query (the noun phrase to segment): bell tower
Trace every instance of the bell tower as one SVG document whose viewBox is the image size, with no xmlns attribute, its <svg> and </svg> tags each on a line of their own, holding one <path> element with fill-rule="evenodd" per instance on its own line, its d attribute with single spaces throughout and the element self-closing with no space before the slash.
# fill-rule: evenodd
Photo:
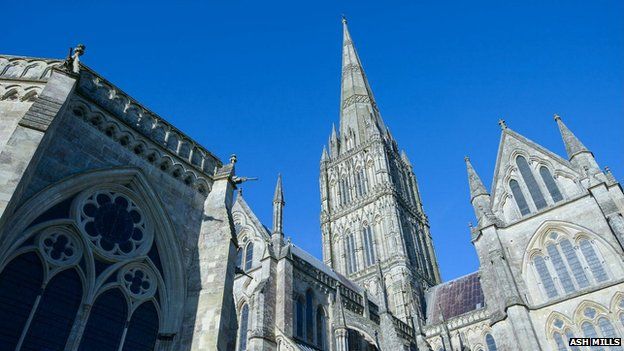
<svg viewBox="0 0 624 351">
<path fill-rule="evenodd" d="M 388 300 L 391 313 L 405 321 L 416 315 L 416 308 L 423 309 L 423 290 L 440 282 L 438 265 L 431 239 L 428 220 L 424 212 L 415 175 L 405 152 L 399 150 L 397 143 L 382 119 L 347 26 L 347 21 L 343 18 L 342 74 L 339 131 L 333 126 L 327 148 L 323 149 L 320 167 L 321 213 L 321 224 L 324 262 L 335 270 L 361 285 L 380 301 Z M 378 265 L 383 274 L 377 274 Z M 379 282 L 382 276 L 385 282 Z"/>
</svg>

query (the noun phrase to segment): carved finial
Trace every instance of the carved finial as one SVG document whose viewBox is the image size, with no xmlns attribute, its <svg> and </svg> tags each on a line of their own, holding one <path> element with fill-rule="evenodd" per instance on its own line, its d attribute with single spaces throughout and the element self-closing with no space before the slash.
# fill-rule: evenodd
<svg viewBox="0 0 624 351">
<path fill-rule="evenodd" d="M 468 222 L 468 226 L 471 230 L 474 226 L 473 225 L 473 222 L 471 221 Z"/>
<path fill-rule="evenodd" d="M 610 174 L 611 174 L 611 172 L 610 167 L 606 166 L 604 168 L 605 173 Z"/>
<path fill-rule="evenodd" d="M 237 158 L 236 154 L 232 154 L 230 157 L 230 162 L 231 164 L 235 164 L 237 162 Z"/>
<path fill-rule="evenodd" d="M 78 56 L 78 57 L 83 55 L 86 49 L 86 46 L 83 44 L 78 44 L 74 49 L 74 55 Z"/>
<path fill-rule="evenodd" d="M 555 121 L 557 121 L 561 120 L 561 118 L 556 112 L 553 116 Z"/>
<path fill-rule="evenodd" d="M 242 196 L 241 197 L 243 196 L 243 191 L 242 187 L 239 187 L 238 190 L 238 196 Z"/>
<path fill-rule="evenodd" d="M 508 129 L 507 128 L 507 126 L 505 120 L 501 118 L 502 119 L 499 119 L 498 123 L 502 130 Z"/>
<path fill-rule="evenodd" d="M 64 63 L 64 70 L 74 73 L 79 73 L 80 65 L 80 61 L 79 57 L 83 55 L 86 49 L 85 45 L 79 43 L 74 49 L 70 48 L 68 55 Z"/>
<path fill-rule="evenodd" d="M 469 156 L 465 156 L 464 158 L 465 162 L 471 161 L 470 160 Z"/>
<path fill-rule="evenodd" d="M 347 20 L 345 15 L 343 14 L 341 15 L 342 19 L 342 23 L 344 24 L 347 24 Z"/>
</svg>

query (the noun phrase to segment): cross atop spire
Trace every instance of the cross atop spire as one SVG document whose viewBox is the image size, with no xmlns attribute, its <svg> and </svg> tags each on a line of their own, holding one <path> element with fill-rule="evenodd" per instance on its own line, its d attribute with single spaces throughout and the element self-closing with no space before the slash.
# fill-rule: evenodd
<svg viewBox="0 0 624 351">
<path fill-rule="evenodd" d="M 500 118 L 502 119 L 499 119 L 498 123 L 502 130 L 504 130 L 508 128 L 504 119 Z"/>
</svg>

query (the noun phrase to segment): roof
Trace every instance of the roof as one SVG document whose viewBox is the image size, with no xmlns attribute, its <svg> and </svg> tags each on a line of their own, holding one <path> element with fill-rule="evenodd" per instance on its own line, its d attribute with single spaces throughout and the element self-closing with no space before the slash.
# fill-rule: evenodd
<svg viewBox="0 0 624 351">
<path fill-rule="evenodd" d="M 427 306 L 427 324 L 435 324 L 441 322 L 443 318 L 446 320 L 484 307 L 484 296 L 481 287 L 479 273 L 475 272 L 448 282 L 434 286 L 428 291 L 426 296 Z"/>
<path fill-rule="evenodd" d="M 296 256 L 302 259 L 329 276 L 338 281 L 343 285 L 352 290 L 358 293 L 362 293 L 364 290 L 359 286 L 341 274 L 335 271 L 326 265 L 314 256 L 293 244 L 291 244 L 291 253 Z M 368 295 L 369 299 L 374 303 L 376 303 L 373 296 Z"/>
</svg>

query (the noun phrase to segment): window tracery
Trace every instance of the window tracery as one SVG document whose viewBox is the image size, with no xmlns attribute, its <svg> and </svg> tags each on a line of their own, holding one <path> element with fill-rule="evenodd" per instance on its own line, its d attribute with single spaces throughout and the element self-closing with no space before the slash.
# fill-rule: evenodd
<svg viewBox="0 0 624 351">
<path fill-rule="evenodd" d="M 604 261 L 598 254 L 599 250 L 593 242 L 583 235 L 577 235 L 576 240 L 572 240 L 564 231 L 548 231 L 541 241 L 544 248 L 537 248 L 531 258 L 535 276 L 540 283 L 543 291 L 548 299 L 576 292 L 587 287 L 605 282 L 609 279 Z M 571 241 L 576 242 L 574 246 Z"/>
<path fill-rule="evenodd" d="M 160 327 L 160 300 L 157 295 L 164 283 L 160 269 L 155 267 L 160 261 L 154 237 L 152 222 L 137 201 L 138 195 L 126 187 L 110 184 L 84 191 L 59 203 L 69 209 L 64 211 L 53 207 L 38 216 L 20 237 L 24 242 L 12 256 L 0 258 L 0 263 L 9 261 L 5 266 L 0 265 L 0 321 L 0 325 L 6 333 L 0 333 L 0 349 L 57 349 L 102 350 L 129 350 L 144 351 L 153 350 Z M 69 340 L 71 330 L 80 330 L 79 334 Z M 76 329 L 75 325 L 85 325 L 84 330 Z M 80 309 L 85 305 L 93 305 L 90 309 Z"/>
</svg>

